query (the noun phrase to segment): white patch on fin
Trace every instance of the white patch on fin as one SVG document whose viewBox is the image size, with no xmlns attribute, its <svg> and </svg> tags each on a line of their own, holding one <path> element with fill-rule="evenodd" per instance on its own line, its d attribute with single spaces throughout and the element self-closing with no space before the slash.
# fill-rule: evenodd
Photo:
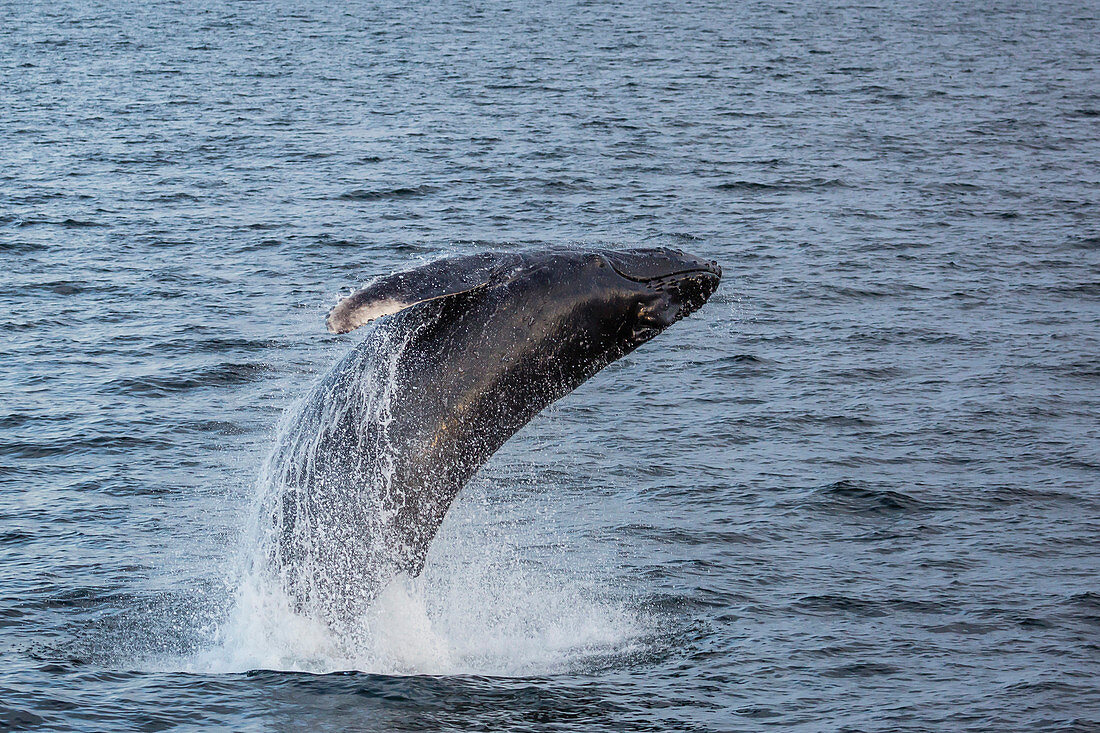
<svg viewBox="0 0 1100 733">
<path fill-rule="evenodd" d="M 493 252 L 441 259 L 413 269 L 380 278 L 339 301 L 329 314 L 326 322 L 329 330 L 335 333 L 346 333 L 380 317 L 393 314 L 420 303 L 469 292 L 487 286 L 495 276 L 522 263 L 521 255 Z"/>
<path fill-rule="evenodd" d="M 347 333 L 375 319 L 396 313 L 414 304 L 390 299 L 376 300 L 361 304 L 357 302 L 356 293 L 341 300 L 330 312 L 326 321 L 327 327 L 331 332 L 339 334 Z"/>
</svg>

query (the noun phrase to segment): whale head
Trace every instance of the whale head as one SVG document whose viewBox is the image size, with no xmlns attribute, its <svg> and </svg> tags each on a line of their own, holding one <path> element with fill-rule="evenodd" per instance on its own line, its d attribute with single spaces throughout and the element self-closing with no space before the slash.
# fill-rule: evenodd
<svg viewBox="0 0 1100 733">
<path fill-rule="evenodd" d="M 600 256 L 617 277 L 611 290 L 627 301 L 623 325 L 629 329 L 629 334 L 623 333 L 635 346 L 651 339 L 674 323 L 699 309 L 715 291 L 721 279 L 721 269 L 716 262 L 702 259 L 678 250 L 662 248 L 602 252 Z"/>
<path fill-rule="evenodd" d="M 610 363 L 641 346 L 678 321 L 699 309 L 714 293 L 721 279 L 721 268 L 714 262 L 668 248 L 583 251 L 558 251 L 525 258 L 499 273 L 488 285 L 482 301 L 492 303 L 496 337 L 512 343 L 513 353 L 527 351 L 536 354 L 573 386 Z"/>
</svg>

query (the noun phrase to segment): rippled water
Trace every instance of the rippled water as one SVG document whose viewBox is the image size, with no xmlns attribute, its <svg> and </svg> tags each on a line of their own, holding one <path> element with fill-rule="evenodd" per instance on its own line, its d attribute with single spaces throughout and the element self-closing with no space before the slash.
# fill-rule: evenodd
<svg viewBox="0 0 1100 733">
<path fill-rule="evenodd" d="M 256 730 L 368 729 L 759 730 L 1096 730 L 1100 724 L 1100 61 L 1100 12 L 1094 3 L 462 2 L 403 7 L 393 3 L 107 3 L 0 3 L 0 650 L 0 727 L 160 730 L 171 725 Z M 318 630 L 287 625 L 238 575 L 256 482 L 280 414 L 357 340 L 327 335 L 322 318 L 339 294 L 371 277 L 446 254 L 566 244 L 676 245 L 722 263 L 727 276 L 709 306 L 581 387 L 510 441 L 455 504 L 419 581 L 394 584 L 375 607 L 370 641 L 352 658 L 329 654 Z"/>
</svg>

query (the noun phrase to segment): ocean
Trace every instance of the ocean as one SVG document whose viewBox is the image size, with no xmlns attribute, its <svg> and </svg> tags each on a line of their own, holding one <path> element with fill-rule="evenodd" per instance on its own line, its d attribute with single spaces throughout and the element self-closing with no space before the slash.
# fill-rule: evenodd
<svg viewBox="0 0 1100 733">
<path fill-rule="evenodd" d="M 1074 2 L 497 1 L 391 2 L 0 2 L 0 729 L 57 730 L 1070 731 L 1100 731 L 1100 5 Z M 710 303 L 544 411 L 498 452 L 454 504 L 419 579 L 397 579 L 371 608 L 361 647 L 337 650 L 323 628 L 264 602 L 242 569 L 253 554 L 257 490 L 282 417 L 363 335 L 329 335 L 323 319 L 337 299 L 379 275 L 474 251 L 676 247 L 719 262 L 725 277 Z"/>
</svg>

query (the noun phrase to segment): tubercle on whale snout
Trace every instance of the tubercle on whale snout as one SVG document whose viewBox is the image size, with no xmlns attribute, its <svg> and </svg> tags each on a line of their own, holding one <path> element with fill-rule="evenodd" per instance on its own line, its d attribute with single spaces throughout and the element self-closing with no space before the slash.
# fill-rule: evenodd
<svg viewBox="0 0 1100 733">
<path fill-rule="evenodd" d="M 701 270 L 663 278 L 656 285 L 649 288 L 650 298 L 637 311 L 637 322 L 632 331 L 631 339 L 634 344 L 642 343 L 655 337 L 664 330 L 700 309 L 709 299 L 716 289 L 720 281 L 720 276 L 713 272 Z"/>
<path fill-rule="evenodd" d="M 682 318 L 696 311 L 706 303 L 716 290 L 721 280 L 721 270 L 715 266 L 715 270 L 698 270 L 665 277 L 646 284 L 657 294 L 676 298 L 679 302 L 680 310 L 677 318 Z"/>
</svg>

